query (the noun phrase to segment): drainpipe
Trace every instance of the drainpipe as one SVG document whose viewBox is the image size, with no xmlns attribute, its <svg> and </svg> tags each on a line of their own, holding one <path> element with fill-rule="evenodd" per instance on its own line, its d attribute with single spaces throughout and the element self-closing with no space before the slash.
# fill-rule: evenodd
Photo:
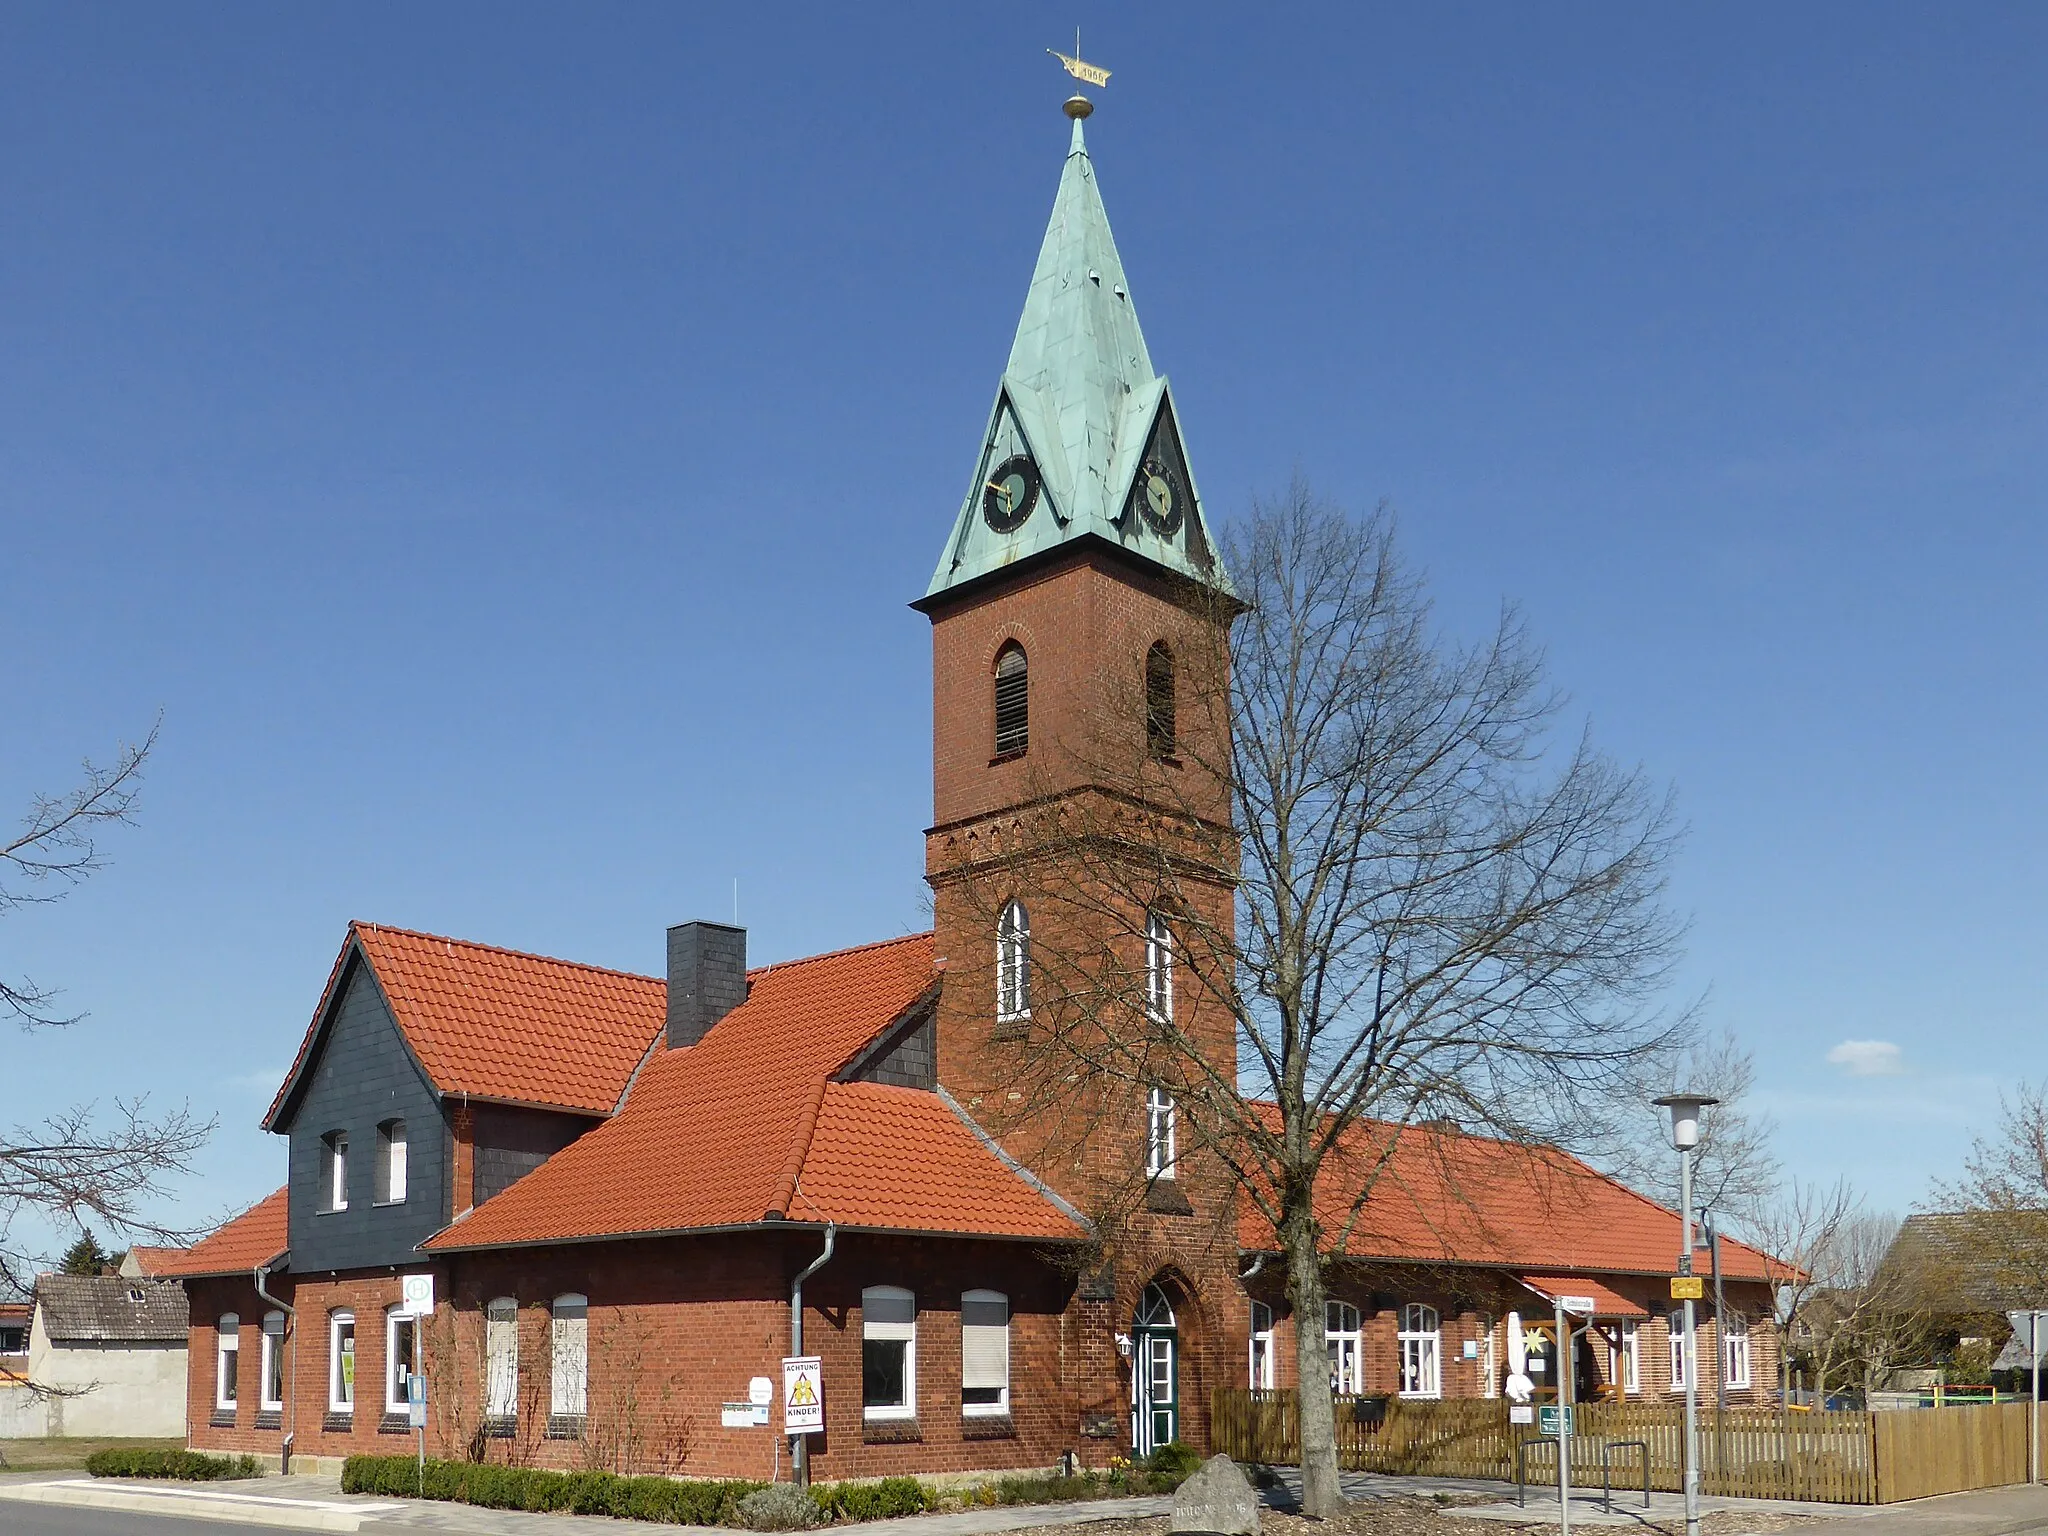
<svg viewBox="0 0 2048 1536">
<path fill-rule="evenodd" d="M 823 1251 L 797 1275 L 792 1285 L 790 1311 L 790 1347 L 792 1356 L 801 1356 L 803 1352 L 802 1294 L 804 1282 L 824 1266 L 833 1256 L 836 1238 L 836 1224 L 827 1221 Z M 808 1435 L 790 1436 L 792 1443 L 792 1468 L 796 1487 L 809 1486 L 808 1450 Z"/>
<path fill-rule="evenodd" d="M 288 1475 L 295 1434 L 297 1342 L 295 1308 L 272 1295 L 265 1287 L 271 1264 L 266 1263 L 255 1266 L 253 1272 L 254 1288 L 260 1299 L 287 1315 L 291 1348 L 290 1385 L 285 1412 L 286 1430 L 281 1446 L 280 1461 L 280 1475 Z M 263 1383 L 259 1382 L 259 1406 Z"/>
</svg>

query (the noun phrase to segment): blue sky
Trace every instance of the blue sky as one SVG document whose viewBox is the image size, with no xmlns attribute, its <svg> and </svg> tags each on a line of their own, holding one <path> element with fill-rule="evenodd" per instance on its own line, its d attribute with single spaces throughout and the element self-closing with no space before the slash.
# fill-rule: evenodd
<svg viewBox="0 0 2048 1536">
<path fill-rule="evenodd" d="M 0 965 L 63 984 L 84 1025 L 3 1044 L 8 1109 L 147 1091 L 223 1118 L 183 1209 L 195 1220 L 261 1196 L 281 1180 L 282 1144 L 255 1130 L 352 916 L 653 972 L 667 922 L 729 914 L 735 877 L 755 957 L 778 958 L 921 928 L 930 749 L 926 623 L 912 612 L 959 500 L 1061 167 L 1068 9 L 967 7 L 116 7 L 11 4 L 0 62 L 0 808 L 165 717 L 139 826 L 114 840 L 115 866 L 64 904 L 7 919 Z M 1300 472 L 1340 500 L 1394 503 L 1454 631 L 1517 599 L 1603 745 L 1677 787 L 1692 834 L 1674 889 L 1695 922 L 1685 980 L 1756 1052 L 1789 1169 L 1854 1179 L 1897 1209 L 1954 1166 L 2006 1075 L 2041 1074 L 2048 427 L 2043 8 L 1795 7 L 1110 7 L 1082 16 L 1084 52 L 1116 70 L 1089 137 L 1155 363 L 1170 375 L 1212 517 Z"/>
</svg>

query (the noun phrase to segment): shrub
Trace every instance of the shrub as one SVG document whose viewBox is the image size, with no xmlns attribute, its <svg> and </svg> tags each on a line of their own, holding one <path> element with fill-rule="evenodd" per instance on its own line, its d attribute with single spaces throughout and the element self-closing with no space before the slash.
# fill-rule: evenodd
<svg viewBox="0 0 2048 1536">
<path fill-rule="evenodd" d="M 1152 1485 L 1159 1491 L 1170 1491 L 1176 1488 L 1203 1464 L 1201 1455 L 1185 1444 L 1176 1440 L 1157 1448 L 1144 1459 L 1144 1468 Z"/>
<path fill-rule="evenodd" d="M 754 1491 L 738 1502 L 737 1513 L 740 1523 L 751 1530 L 776 1532 L 806 1529 L 824 1522 L 826 1515 L 819 1503 L 810 1493 L 791 1484 L 778 1483 Z"/>
<path fill-rule="evenodd" d="M 352 1456 L 343 1464 L 343 1491 L 444 1500 L 497 1509 L 603 1515 L 661 1523 L 710 1525 L 728 1522 L 742 1498 L 763 1485 L 746 1481 L 683 1481 L 657 1476 L 625 1477 L 598 1471 L 564 1472 L 490 1464 L 429 1460 L 423 1478 L 416 1459 L 402 1456 Z"/>
<path fill-rule="evenodd" d="M 874 1483 L 846 1483 L 813 1486 L 811 1495 L 823 1513 L 852 1521 L 861 1521 L 919 1514 L 936 1507 L 936 1497 L 913 1477 L 897 1476 L 882 1479 Z"/>
<path fill-rule="evenodd" d="M 258 1477 L 264 1474 L 261 1462 L 253 1455 L 217 1456 L 183 1450 L 105 1449 L 94 1453 L 87 1459 L 86 1468 L 93 1477 L 140 1477 L 203 1481 Z"/>
<path fill-rule="evenodd" d="M 993 1489 L 995 1501 L 1005 1505 L 1024 1505 L 1074 1501 L 1100 1497 L 1105 1491 L 1103 1483 L 1094 1476 L 1084 1473 L 1073 1477 L 1049 1475 L 1007 1476 L 999 1479 Z"/>
</svg>

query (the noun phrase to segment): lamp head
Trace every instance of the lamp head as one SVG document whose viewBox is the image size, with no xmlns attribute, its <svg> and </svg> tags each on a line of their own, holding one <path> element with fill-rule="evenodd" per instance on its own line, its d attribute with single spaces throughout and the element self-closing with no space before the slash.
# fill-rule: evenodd
<svg viewBox="0 0 2048 1536">
<path fill-rule="evenodd" d="M 1655 1099 L 1654 1104 L 1668 1109 L 1671 1123 L 1671 1138 L 1674 1148 L 1682 1152 L 1695 1148 L 1699 1140 L 1699 1123 L 1701 1109 L 1720 1103 L 1718 1098 L 1698 1094 L 1674 1093 Z"/>
</svg>

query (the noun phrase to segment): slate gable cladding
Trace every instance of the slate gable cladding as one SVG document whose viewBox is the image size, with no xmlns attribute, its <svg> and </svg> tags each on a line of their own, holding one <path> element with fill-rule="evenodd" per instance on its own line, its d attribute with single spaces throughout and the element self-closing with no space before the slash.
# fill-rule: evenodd
<svg viewBox="0 0 2048 1536">
<path fill-rule="evenodd" d="M 289 1135 L 289 1243 L 292 1267 L 299 1272 L 405 1264 L 415 1259 L 415 1247 L 445 1224 L 450 1212 L 449 1157 L 439 1098 L 400 1031 L 380 985 L 359 954 L 346 960 L 332 1004 L 326 1038 L 309 1064 L 288 1121 L 280 1127 Z M 408 1141 L 405 1200 L 386 1204 L 375 1187 L 379 1125 L 395 1119 L 405 1121 Z M 328 1209 L 322 1140 L 338 1131 L 348 1136 L 346 1209 Z"/>
</svg>

